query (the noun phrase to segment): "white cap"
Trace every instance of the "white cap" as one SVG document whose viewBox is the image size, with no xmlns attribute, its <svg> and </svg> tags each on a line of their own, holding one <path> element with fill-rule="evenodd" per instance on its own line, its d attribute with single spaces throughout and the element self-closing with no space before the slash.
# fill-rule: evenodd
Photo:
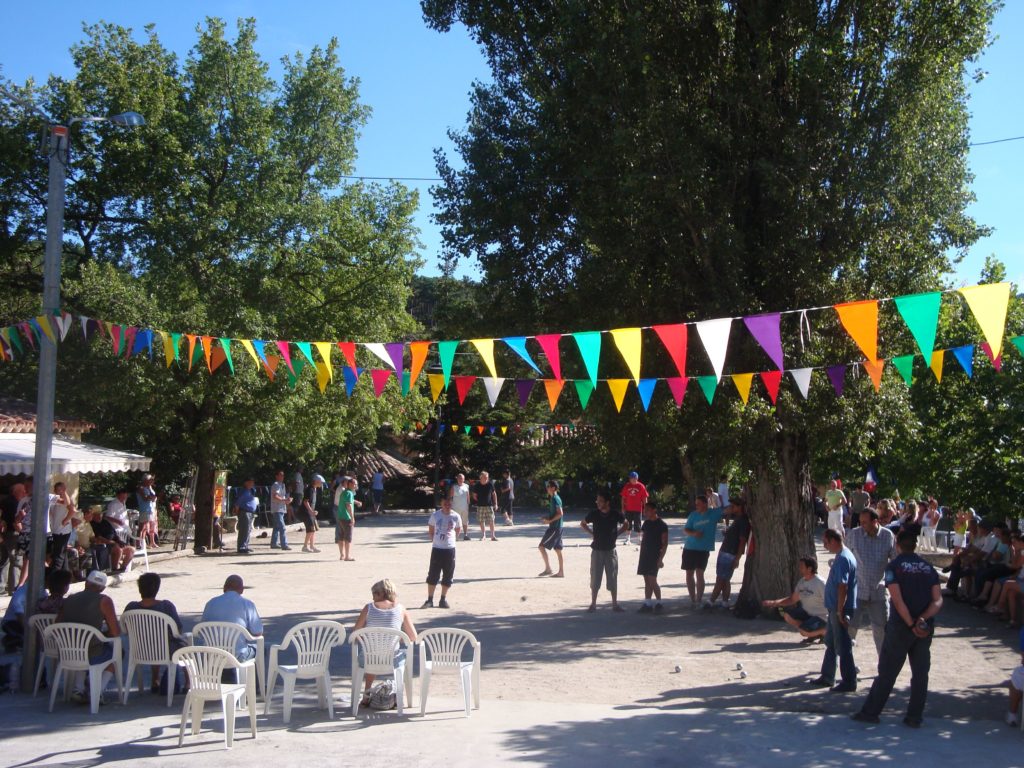
<svg viewBox="0 0 1024 768">
<path fill-rule="evenodd" d="M 86 583 L 105 588 L 107 585 L 107 576 L 102 572 L 98 570 L 93 570 L 88 575 L 86 579 Z"/>
</svg>

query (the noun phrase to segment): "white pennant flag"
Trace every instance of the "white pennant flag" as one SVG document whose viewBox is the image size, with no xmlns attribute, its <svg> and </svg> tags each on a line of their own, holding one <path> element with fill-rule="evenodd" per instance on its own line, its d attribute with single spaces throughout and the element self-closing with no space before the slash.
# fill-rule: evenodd
<svg viewBox="0 0 1024 768">
<path fill-rule="evenodd" d="M 65 340 L 73 322 L 73 318 L 70 314 L 66 312 L 54 317 L 60 331 L 60 336 L 61 342 Z"/>
<path fill-rule="evenodd" d="M 83 338 L 88 338 L 88 326 L 89 318 L 85 316 L 80 316 L 79 318 L 83 334 Z"/>
<path fill-rule="evenodd" d="M 806 401 L 808 397 L 810 381 L 813 370 L 812 368 L 803 368 L 799 369 L 791 369 L 788 372 L 792 377 L 803 397 Z"/>
<path fill-rule="evenodd" d="M 709 357 L 716 375 L 717 380 L 721 381 L 727 351 L 732 321 L 730 317 L 696 323 L 696 329 Z"/>
<path fill-rule="evenodd" d="M 388 367 L 394 370 L 395 366 L 383 343 L 363 343 L 362 346 L 363 346 L 387 364 Z"/>
<path fill-rule="evenodd" d="M 491 407 L 494 407 L 502 387 L 506 379 L 502 378 L 483 377 L 482 379 Z"/>
</svg>

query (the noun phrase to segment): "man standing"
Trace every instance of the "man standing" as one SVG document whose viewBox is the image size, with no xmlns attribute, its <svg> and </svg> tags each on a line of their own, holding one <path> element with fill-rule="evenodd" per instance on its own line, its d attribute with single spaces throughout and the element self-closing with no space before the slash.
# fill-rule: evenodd
<svg viewBox="0 0 1024 768">
<path fill-rule="evenodd" d="M 469 485 L 465 481 L 465 475 L 459 472 L 455 477 L 455 481 L 452 485 L 449 492 L 449 497 L 453 511 L 458 514 L 461 520 L 461 528 L 463 532 L 463 539 L 467 541 L 471 539 L 468 531 L 469 519 L 470 489 Z"/>
<path fill-rule="evenodd" d="M 272 522 L 272 530 L 270 548 L 274 549 L 291 550 L 287 543 L 286 530 L 286 523 L 289 495 L 284 480 L 284 470 L 278 470 L 275 475 L 275 482 L 271 485 L 270 496 L 270 503 Z"/>
<path fill-rule="evenodd" d="M 661 613 L 663 609 L 661 601 L 661 590 L 657 580 L 658 573 L 664 564 L 664 557 L 667 550 L 669 534 L 667 524 L 659 517 L 657 505 L 649 499 L 644 508 L 644 521 L 642 528 L 639 559 L 637 573 L 643 576 L 645 593 L 644 602 L 638 612 L 645 613 Z M 652 595 L 656 602 L 652 603 Z"/>
<path fill-rule="evenodd" d="M 361 506 L 361 502 L 355 500 L 355 477 L 345 477 L 338 493 L 336 504 L 336 542 L 339 547 L 339 559 L 345 561 L 353 561 L 351 554 L 351 546 L 355 521 L 354 513 L 356 506 Z"/>
<path fill-rule="evenodd" d="M 691 511 L 684 526 L 685 541 L 682 557 L 682 567 L 685 571 L 687 586 L 692 608 L 696 608 L 702 601 L 705 588 L 705 579 L 704 574 L 710 553 L 714 549 L 716 527 L 725 512 L 722 508 L 709 508 L 706 496 L 701 495 L 696 498 L 694 511 Z"/>
<path fill-rule="evenodd" d="M 843 493 L 838 487 L 837 481 L 833 479 L 829 483 L 829 487 L 825 495 L 825 501 L 827 509 L 827 528 L 842 532 L 844 530 L 843 525 L 843 511 L 844 507 L 847 503 L 847 499 Z"/>
<path fill-rule="evenodd" d="M 205 606 L 200 621 L 230 622 L 242 626 L 252 635 L 256 637 L 263 635 L 263 626 L 261 618 L 253 602 L 243 597 L 244 585 L 242 577 L 230 574 L 225 581 L 222 594 L 210 599 Z M 240 662 L 255 658 L 257 648 L 248 642 L 244 637 L 240 637 L 235 647 L 235 656 Z"/>
<path fill-rule="evenodd" d="M 456 544 L 461 527 L 460 517 L 452 511 L 450 500 L 442 497 L 440 509 L 433 512 L 428 523 L 428 530 L 432 543 L 431 556 L 426 580 L 428 594 L 422 608 L 434 608 L 433 599 L 437 583 L 441 582 L 441 594 L 438 607 L 445 609 L 450 607 L 446 599 L 447 594 L 453 582 L 456 554 Z"/>
<path fill-rule="evenodd" d="M 94 569 L 86 578 L 84 590 L 65 598 L 55 621 L 60 622 L 85 624 L 95 628 L 111 638 L 120 636 L 120 630 L 113 601 L 110 597 L 103 594 L 107 584 L 107 576 L 101 572 Z M 101 663 L 113 659 L 113 646 L 93 640 L 89 648 L 89 665 Z M 72 700 L 78 703 L 85 703 L 87 699 L 84 692 L 84 671 L 75 672 Z M 103 670 L 100 686 L 100 695 L 104 691 L 113 675 L 114 667 L 112 663 Z"/>
<path fill-rule="evenodd" d="M 512 503 L 514 499 L 514 482 L 511 477 L 510 470 L 506 468 L 503 472 L 503 476 L 495 483 L 497 494 L 499 510 L 503 513 L 506 525 L 514 526 Z"/>
<path fill-rule="evenodd" d="M 721 475 L 717 490 L 721 505 L 724 508 L 730 504 L 730 492 L 728 480 L 728 475 Z"/>
<path fill-rule="evenodd" d="M 723 607 L 728 607 L 731 590 L 731 579 L 745 551 L 750 535 L 750 522 L 746 512 L 744 499 L 733 499 L 731 506 L 733 522 L 724 533 L 716 564 L 716 582 L 710 600 L 704 607 L 713 608 L 720 596 Z"/>
<path fill-rule="evenodd" d="M 6 586 L 6 594 L 13 595 L 18 584 L 21 570 L 21 559 L 18 551 L 19 527 L 17 520 L 17 513 L 21 500 L 26 496 L 26 490 L 23 483 L 16 483 L 10 487 L 9 492 L 0 505 L 0 532 L 2 532 L 2 541 L 0 541 L 0 581 Z"/>
<path fill-rule="evenodd" d="M 847 538 L 847 544 L 856 559 L 858 568 L 858 595 L 857 606 L 850 629 L 850 638 L 855 640 L 865 614 L 869 617 L 877 653 L 881 653 L 889 612 L 889 601 L 884 579 L 887 564 L 896 556 L 895 537 L 891 531 L 881 527 L 878 514 L 874 509 L 866 508 L 859 513 L 859 526 L 851 530 Z"/>
<path fill-rule="evenodd" d="M 622 513 L 611 509 L 611 492 L 605 488 L 597 490 L 596 505 L 598 510 L 589 512 L 579 526 L 592 536 L 591 550 L 591 602 L 587 612 L 596 612 L 597 596 L 599 592 L 603 573 L 607 589 L 611 593 L 613 611 L 619 612 L 623 610 L 617 601 L 617 583 L 618 561 L 615 547 L 617 536 L 627 529 L 626 520 Z"/>
<path fill-rule="evenodd" d="M 371 487 L 374 509 L 373 514 L 383 514 L 383 507 L 382 509 L 384 490 L 384 475 L 379 469 L 372 475 Z"/>
<path fill-rule="evenodd" d="M 842 532 L 829 528 L 824 532 L 823 543 L 826 549 L 834 558 L 825 589 L 825 606 L 828 612 L 828 622 L 825 637 L 826 648 L 819 677 L 810 684 L 819 687 L 829 687 L 832 693 L 846 693 L 856 691 L 857 681 L 849 624 L 857 605 L 857 563 L 851 551 L 844 546 Z M 837 657 L 841 676 L 841 683 L 832 687 L 835 680 Z"/>
<path fill-rule="evenodd" d="M 305 529 L 304 543 L 302 549 L 303 553 L 319 553 L 320 551 L 315 545 L 315 534 L 318 528 L 317 517 L 317 510 L 325 480 L 320 474 L 314 474 L 311 483 L 305 488 L 302 507 L 299 517 L 303 524 Z"/>
<path fill-rule="evenodd" d="M 236 498 L 233 510 L 237 519 L 237 552 L 241 554 L 250 554 L 250 540 L 253 521 L 259 505 L 259 501 L 254 488 L 254 480 L 251 476 L 244 480 L 242 489 Z"/>
<path fill-rule="evenodd" d="M 855 525 L 859 519 L 859 514 L 871 505 L 871 496 L 864 488 L 863 484 L 857 484 L 851 493 L 850 500 L 851 528 Z"/>
<path fill-rule="evenodd" d="M 158 547 L 158 528 L 156 504 L 157 496 L 154 486 L 154 477 L 146 473 L 136 491 L 136 498 L 139 514 L 138 520 L 139 526 L 139 537 L 149 548 L 154 549 Z"/>
<path fill-rule="evenodd" d="M 640 542 L 641 515 L 648 498 L 648 492 L 644 484 L 639 481 L 637 472 L 632 470 L 629 474 L 627 483 L 621 488 L 621 497 L 622 509 L 625 515 L 627 537 L 624 543 L 628 545 L 631 543 L 632 532 L 636 530 L 638 543 Z"/>
<path fill-rule="evenodd" d="M 479 474 L 479 480 L 472 492 L 478 521 L 481 533 L 481 539 L 487 536 L 485 528 L 489 528 L 491 541 L 496 541 L 494 520 L 497 503 L 497 497 L 494 484 L 490 482 L 489 473 L 484 471 Z"/>
<path fill-rule="evenodd" d="M 292 481 L 292 507 L 293 519 L 299 517 L 302 509 L 305 490 L 305 484 L 303 475 L 304 467 L 299 467 L 294 474 Z"/>
<path fill-rule="evenodd" d="M 549 499 L 549 512 L 547 517 L 541 518 L 541 522 L 548 526 L 538 547 L 544 562 L 544 569 L 538 576 L 551 576 L 559 578 L 564 577 L 563 562 L 563 556 L 562 529 L 564 516 L 562 502 L 558 493 L 559 485 L 554 479 L 546 482 L 546 489 Z M 547 550 L 554 550 L 557 556 L 559 568 L 557 573 L 552 573 Z"/>
<path fill-rule="evenodd" d="M 779 608 L 786 623 L 796 629 L 803 638 L 803 643 L 810 643 L 825 636 L 827 623 L 827 613 L 824 602 L 825 583 L 817 573 L 817 561 L 811 557 L 801 557 L 798 562 L 800 578 L 792 594 L 786 598 L 771 600 L 763 600 L 762 605 L 766 608 Z"/>
<path fill-rule="evenodd" d="M 906 532 L 898 536 L 899 555 L 890 563 L 885 574 L 885 581 L 890 594 L 893 610 L 886 627 L 885 638 L 878 666 L 878 674 L 860 711 L 852 717 L 857 721 L 877 723 L 905 661 L 909 658 L 911 669 L 911 689 L 904 724 L 913 728 L 920 728 L 927 693 L 930 664 L 930 648 L 934 627 L 934 617 L 940 610 L 943 602 L 937 573 L 931 565 L 916 554 L 917 534 Z"/>
<path fill-rule="evenodd" d="M 65 483 L 57 481 L 54 485 L 53 492 L 49 498 L 49 526 L 51 533 L 50 549 L 51 565 L 54 570 L 67 570 L 67 549 L 69 540 L 74 529 L 75 506 L 67 491 Z"/>
</svg>

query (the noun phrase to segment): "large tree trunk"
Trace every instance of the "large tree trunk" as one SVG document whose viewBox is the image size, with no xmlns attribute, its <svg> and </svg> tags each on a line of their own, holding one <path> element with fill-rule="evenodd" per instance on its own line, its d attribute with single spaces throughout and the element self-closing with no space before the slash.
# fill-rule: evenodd
<svg viewBox="0 0 1024 768">
<path fill-rule="evenodd" d="M 754 539 L 754 551 L 746 565 L 742 595 L 743 599 L 752 599 L 758 602 L 790 595 L 796 582 L 798 557 L 815 555 L 813 535 L 813 501 L 809 454 L 806 433 L 802 431 L 782 431 L 774 438 L 773 455 L 766 455 L 754 469 L 754 479 L 750 489 L 750 516 Z"/>
<path fill-rule="evenodd" d="M 208 550 L 212 545 L 212 532 L 214 486 L 216 469 L 210 461 L 201 461 L 198 467 L 195 501 L 194 534 L 194 550 L 198 555 Z"/>
</svg>

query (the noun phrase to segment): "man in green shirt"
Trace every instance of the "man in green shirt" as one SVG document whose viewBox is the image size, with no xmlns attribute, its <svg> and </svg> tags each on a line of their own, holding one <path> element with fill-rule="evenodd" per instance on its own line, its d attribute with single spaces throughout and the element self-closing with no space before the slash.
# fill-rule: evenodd
<svg viewBox="0 0 1024 768">
<path fill-rule="evenodd" d="M 347 561 L 355 560 L 351 556 L 351 545 L 355 520 L 354 514 L 356 506 L 361 506 L 361 502 L 355 500 L 355 479 L 351 477 L 345 477 L 336 496 L 336 531 L 335 540 L 339 548 L 340 560 Z"/>
</svg>

